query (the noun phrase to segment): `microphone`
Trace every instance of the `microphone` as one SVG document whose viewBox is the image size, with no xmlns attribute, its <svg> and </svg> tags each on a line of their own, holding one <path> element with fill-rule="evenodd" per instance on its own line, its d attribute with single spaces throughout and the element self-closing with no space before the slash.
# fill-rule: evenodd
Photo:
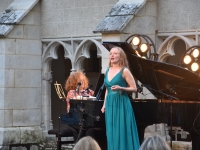
<svg viewBox="0 0 200 150">
<path fill-rule="evenodd" d="M 92 87 L 93 87 L 93 85 L 89 85 L 86 89 L 81 92 L 83 93 L 87 91 Z"/>
<path fill-rule="evenodd" d="M 175 87 L 169 84 L 167 84 L 166 86 L 166 90 L 167 88 L 171 93 L 176 94 L 177 94 L 175 90 Z"/>
<path fill-rule="evenodd" d="M 76 86 L 76 90 L 74 91 L 79 92 L 79 88 L 81 85 L 81 83 L 79 81 L 77 88 Z"/>
</svg>

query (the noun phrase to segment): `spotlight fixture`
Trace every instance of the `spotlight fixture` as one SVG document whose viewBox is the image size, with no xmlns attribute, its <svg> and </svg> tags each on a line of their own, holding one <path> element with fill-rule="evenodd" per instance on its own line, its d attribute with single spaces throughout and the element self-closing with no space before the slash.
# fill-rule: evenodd
<svg viewBox="0 0 200 150">
<path fill-rule="evenodd" d="M 140 49 L 142 53 L 143 52 L 144 53 L 149 51 L 149 45 L 146 43 L 144 43 L 140 45 Z"/>
<path fill-rule="evenodd" d="M 195 62 L 191 64 L 191 69 L 194 73 L 195 72 L 199 69 L 199 64 L 196 62 Z"/>
<path fill-rule="evenodd" d="M 141 38 L 139 36 L 135 36 L 132 40 L 132 44 L 135 46 L 136 46 L 140 45 L 141 41 Z"/>
<path fill-rule="evenodd" d="M 183 55 L 181 59 L 181 63 L 180 63 L 182 67 L 183 67 L 198 74 L 200 73 L 200 56 L 199 58 L 200 52 L 200 45 L 196 45 L 194 46 L 193 46 L 187 49 Z"/>
<path fill-rule="evenodd" d="M 158 54 L 156 52 L 155 45 L 152 40 L 151 38 L 146 35 L 138 34 L 134 34 L 127 38 L 125 42 L 129 44 L 133 49 L 133 53 L 135 54 L 139 57 L 152 60 L 157 60 L 158 58 Z"/>
<path fill-rule="evenodd" d="M 142 56 L 143 59 L 148 59 L 144 56 Z"/>
<path fill-rule="evenodd" d="M 185 64 L 190 64 L 192 61 L 192 59 L 190 55 L 185 55 L 184 58 L 184 60 L 183 60 Z"/>
<path fill-rule="evenodd" d="M 193 57 L 195 58 L 199 57 L 199 52 L 200 54 L 199 49 L 194 49 L 192 53 Z"/>
</svg>

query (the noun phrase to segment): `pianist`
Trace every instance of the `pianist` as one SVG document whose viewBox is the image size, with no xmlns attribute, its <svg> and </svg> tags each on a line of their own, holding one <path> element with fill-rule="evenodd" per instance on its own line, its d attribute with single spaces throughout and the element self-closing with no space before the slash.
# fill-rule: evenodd
<svg viewBox="0 0 200 150">
<path fill-rule="evenodd" d="M 65 83 L 65 90 L 68 92 L 66 100 L 67 104 L 67 112 L 69 112 L 70 108 L 70 99 L 80 99 L 80 97 L 82 97 L 93 96 L 94 92 L 94 91 L 88 88 L 88 84 L 89 82 L 87 77 L 80 71 L 75 71 L 77 72 L 73 72 L 68 78 Z"/>
</svg>

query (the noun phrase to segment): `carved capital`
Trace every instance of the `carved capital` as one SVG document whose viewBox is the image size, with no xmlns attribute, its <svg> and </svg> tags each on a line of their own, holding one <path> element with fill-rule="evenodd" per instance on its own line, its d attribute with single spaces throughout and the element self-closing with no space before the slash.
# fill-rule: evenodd
<svg viewBox="0 0 200 150">
<path fill-rule="evenodd" d="M 43 79 L 47 81 L 52 82 L 52 71 L 48 72 L 44 72 L 43 77 Z"/>
</svg>

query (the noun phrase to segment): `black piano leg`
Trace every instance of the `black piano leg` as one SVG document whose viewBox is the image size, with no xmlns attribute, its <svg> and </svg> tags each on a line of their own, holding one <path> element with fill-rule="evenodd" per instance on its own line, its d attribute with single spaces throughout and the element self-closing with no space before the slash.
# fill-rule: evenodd
<svg viewBox="0 0 200 150">
<path fill-rule="evenodd" d="M 200 150 L 200 134 L 199 134 L 195 131 L 192 129 L 191 131 L 190 129 L 190 134 L 192 141 L 192 150 Z M 197 131 L 200 133 L 200 130 Z"/>
<path fill-rule="evenodd" d="M 146 129 L 147 125 L 142 125 L 141 127 L 141 125 L 137 127 L 138 129 L 138 133 L 140 144 L 141 145 L 144 140 L 144 135 L 145 127 Z"/>
</svg>

